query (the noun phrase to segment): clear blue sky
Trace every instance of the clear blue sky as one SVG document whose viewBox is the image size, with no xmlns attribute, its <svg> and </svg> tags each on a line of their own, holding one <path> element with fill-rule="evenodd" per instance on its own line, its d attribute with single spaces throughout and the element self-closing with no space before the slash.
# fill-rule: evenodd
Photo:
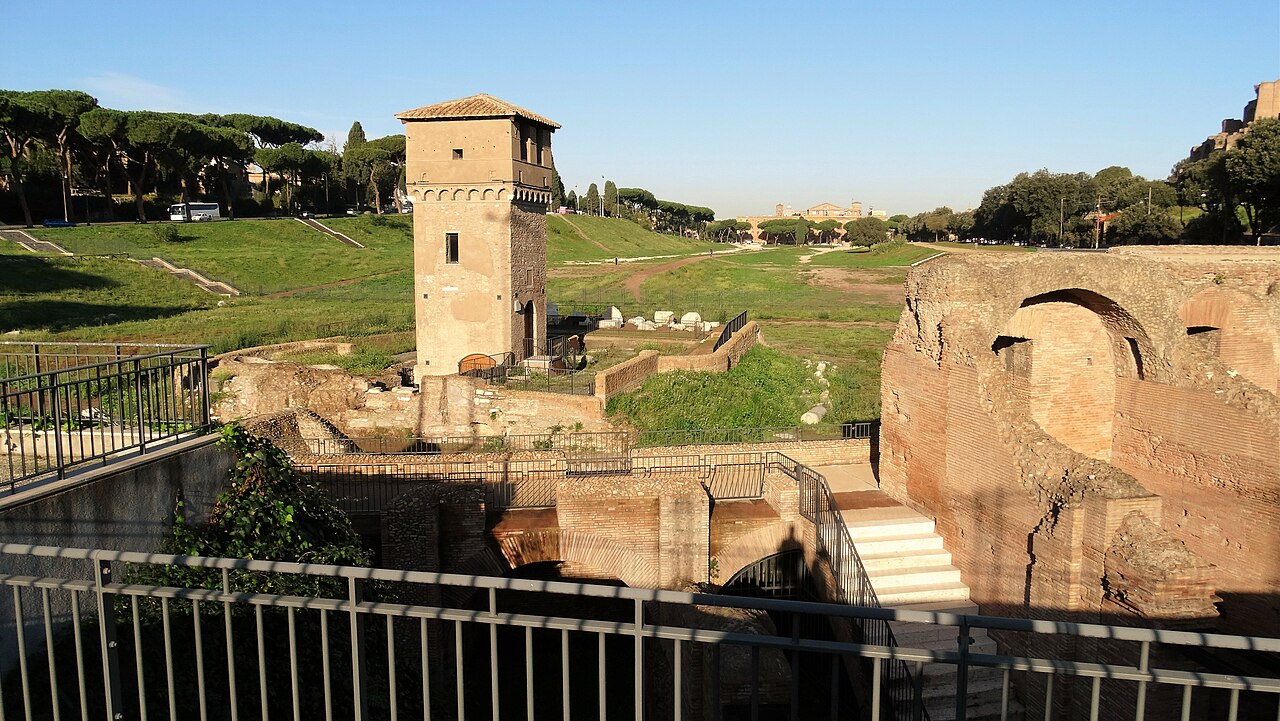
<svg viewBox="0 0 1280 721">
<path fill-rule="evenodd" d="M 653 191 L 658 197 L 711 207 L 723 216 L 769 213 L 777 201 L 801 208 L 824 201 L 912 213 L 947 204 L 958 209 L 977 205 L 983 191 L 1023 170 L 1089 171 L 1115 164 L 1157 178 L 1252 98 L 1255 82 L 1280 79 L 1280 1 L 1222 2 L 735 2 L 438 2 L 83 2 L 47 3 L 7 0 L 0 54 L 0 88 L 83 88 L 108 106 L 198 112 L 244 112 L 277 115 L 342 137 L 357 118 L 371 137 L 400 131 L 397 111 L 485 91 L 550 117 L 565 126 L 553 138 L 556 163 L 569 189 L 607 178 Z"/>
</svg>

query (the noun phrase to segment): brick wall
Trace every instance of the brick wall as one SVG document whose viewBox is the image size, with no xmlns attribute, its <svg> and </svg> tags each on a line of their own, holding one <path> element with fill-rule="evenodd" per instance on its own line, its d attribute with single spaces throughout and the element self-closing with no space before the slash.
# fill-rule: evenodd
<svg viewBox="0 0 1280 721">
<path fill-rule="evenodd" d="M 638 356 L 598 372 L 595 378 L 595 396 L 605 401 L 617 395 L 635 390 L 641 386 L 647 378 L 658 372 L 660 355 L 657 351 L 646 350 L 640 352 Z"/>
<path fill-rule="evenodd" d="M 1280 308 L 1265 292 L 1280 276 L 1280 253 L 1235 264 L 1225 261 L 1208 266 L 1221 282 L 1206 281 L 1195 259 L 1035 254 L 1028 258 L 945 258 L 912 271 L 907 282 L 908 303 L 883 359 L 880 476 L 883 490 L 933 519 L 984 613 L 1112 622 L 1215 625 L 1227 631 L 1275 635 L 1280 612 L 1273 598 L 1280 581 L 1280 546 L 1275 542 L 1280 484 L 1280 418 L 1276 396 L 1238 378 L 1268 363 L 1266 348 Z M 1227 320 L 1241 308 L 1255 307 L 1255 324 L 1218 321 L 1249 340 L 1232 350 L 1209 348 L 1185 331 L 1191 321 L 1179 317 L 1179 309 L 1209 283 L 1248 297 L 1225 305 Z M 1222 598 L 1221 618 L 1214 618 L 1214 591 Z M 1259 294 L 1255 289 L 1265 270 L 1272 278 Z"/>
<path fill-rule="evenodd" d="M 737 363 L 743 355 L 762 339 L 758 324 L 754 321 L 748 321 L 739 331 L 731 336 L 730 340 L 713 353 L 704 355 L 662 356 L 659 365 L 659 372 L 675 370 L 695 370 L 715 372 L 724 372 Z"/>
<path fill-rule="evenodd" d="M 578 531 L 614 542 L 654 571 L 653 587 L 678 588 L 686 583 L 705 580 L 707 565 L 707 540 L 710 528 L 709 502 L 698 480 L 690 476 L 665 474 L 658 477 L 630 476 L 570 477 L 561 480 L 557 488 L 557 513 L 560 529 L 565 532 Z M 627 564 L 627 558 L 612 559 L 602 558 L 599 565 L 605 568 Z"/>
<path fill-rule="evenodd" d="M 640 387 L 647 378 L 657 373 L 675 370 L 693 370 L 715 372 L 724 372 L 737 363 L 746 352 L 760 341 L 759 326 L 753 321 L 749 321 L 743 328 L 731 336 L 730 340 L 713 353 L 702 355 L 661 356 L 653 351 L 643 351 L 635 358 L 599 372 L 596 377 L 596 396 L 605 400 Z"/>
<path fill-rule="evenodd" d="M 1280 612 L 1280 600 L 1274 590 L 1280 587 L 1280 542 L 1276 541 L 1280 520 L 1280 427 L 1251 412 L 1221 403 L 1205 391 L 1121 379 L 1118 388 L 1118 421 L 1113 462 L 1164 500 L 1163 526 L 1192 550 L 1218 565 L 1217 585 L 1222 599 L 1223 622 L 1244 633 L 1275 634 Z"/>
</svg>

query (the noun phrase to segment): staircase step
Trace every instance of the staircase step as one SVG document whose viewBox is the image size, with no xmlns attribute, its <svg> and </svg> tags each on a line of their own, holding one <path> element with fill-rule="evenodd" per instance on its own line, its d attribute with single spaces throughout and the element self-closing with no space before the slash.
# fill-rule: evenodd
<svg viewBox="0 0 1280 721">
<path fill-rule="evenodd" d="M 881 594 L 877 588 L 877 596 L 882 606 L 895 606 L 905 603 L 914 603 L 936 601 L 963 601 L 969 599 L 969 591 L 968 586 L 960 582 L 929 584 L 914 586 L 903 586 Z"/>
<path fill-rule="evenodd" d="M 932 534 L 934 530 L 934 521 L 923 517 L 880 519 L 850 522 L 846 517 L 845 521 L 852 539 L 855 543 L 866 540 L 876 540 L 891 537 L 910 535 Z"/>
<path fill-rule="evenodd" d="M 912 549 L 903 551 L 879 552 L 868 554 L 862 553 L 862 544 L 855 544 L 859 552 L 859 556 L 865 569 L 871 574 L 878 570 L 920 566 L 936 566 L 951 565 L 952 557 L 950 553 L 943 549 Z"/>
<path fill-rule="evenodd" d="M 948 564 L 944 565 L 882 569 L 867 574 L 878 596 L 882 593 L 891 593 L 898 588 L 930 584 L 961 583 L 960 570 Z"/>
<path fill-rule="evenodd" d="M 861 558 L 864 554 L 873 556 L 921 550 L 944 550 L 943 539 L 939 536 L 931 532 L 905 533 L 872 539 L 868 538 L 853 538 L 855 547 Z"/>
</svg>

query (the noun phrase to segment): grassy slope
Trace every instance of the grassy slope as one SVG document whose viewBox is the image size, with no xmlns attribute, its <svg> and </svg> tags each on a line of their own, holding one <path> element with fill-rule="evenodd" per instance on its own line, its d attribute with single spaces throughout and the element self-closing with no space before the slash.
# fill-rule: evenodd
<svg viewBox="0 0 1280 721">
<path fill-rule="evenodd" d="M 34 254 L 3 241 L 0 245 L 0 331 L 45 329 L 66 330 L 115 322 L 169 317 L 214 305 L 216 297 L 160 271 L 149 269 L 125 259 L 80 259 Z"/>
<path fill-rule="evenodd" d="M 553 266 L 570 261 L 592 261 L 661 255 L 688 255 L 706 251 L 717 246 L 713 243 L 654 233 L 630 221 L 581 215 L 567 216 L 547 216 L 548 250 L 548 264 Z"/>
<path fill-rule="evenodd" d="M 372 216 L 333 220 L 333 227 L 369 247 L 360 249 L 346 245 L 292 220 L 246 220 L 183 224 L 178 227 L 183 240 L 173 244 L 156 239 L 152 225 L 115 224 L 59 229 L 36 229 L 32 234 L 57 243 L 77 254 L 125 253 L 134 258 L 162 257 L 179 265 L 189 267 L 215 279 L 226 281 L 245 293 L 258 295 L 411 268 L 412 262 L 412 239 L 409 218 L 383 215 L 382 226 L 374 226 Z"/>
</svg>

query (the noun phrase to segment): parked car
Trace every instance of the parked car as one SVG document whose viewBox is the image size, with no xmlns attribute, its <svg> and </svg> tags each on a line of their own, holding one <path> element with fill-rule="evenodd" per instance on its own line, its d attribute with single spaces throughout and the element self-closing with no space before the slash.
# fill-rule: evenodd
<svg viewBox="0 0 1280 721">
<path fill-rule="evenodd" d="M 55 219 L 47 219 L 43 221 L 43 226 L 47 228 L 52 228 L 75 227 L 76 223 L 70 221 Z"/>
<path fill-rule="evenodd" d="M 299 216 L 301 218 L 314 218 L 315 216 L 314 212 L 309 210 L 300 211 Z"/>
</svg>

